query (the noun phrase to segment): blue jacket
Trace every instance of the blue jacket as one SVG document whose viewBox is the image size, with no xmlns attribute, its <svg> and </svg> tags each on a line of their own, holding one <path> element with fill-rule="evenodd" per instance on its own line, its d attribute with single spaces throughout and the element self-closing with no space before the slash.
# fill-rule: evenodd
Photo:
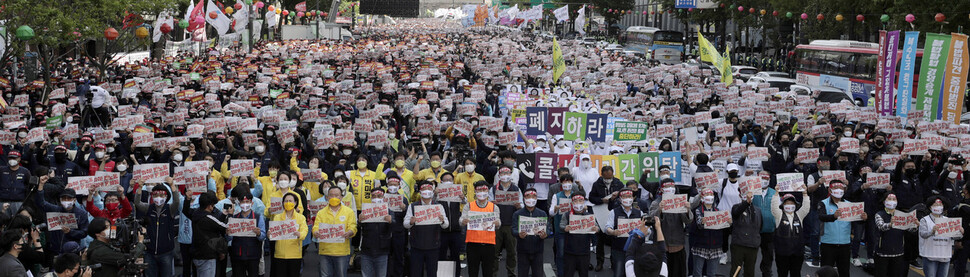
<svg viewBox="0 0 970 277">
<path fill-rule="evenodd" d="M 89 223 L 89 215 L 82 205 L 75 203 L 71 211 L 67 211 L 64 207 L 47 202 L 41 193 L 34 193 L 34 200 L 36 205 L 46 212 L 51 213 L 73 213 L 77 221 L 77 228 L 71 230 L 65 234 L 62 230 L 47 231 L 47 249 L 53 252 L 61 253 L 61 249 L 64 243 L 68 241 L 73 241 L 80 244 L 82 239 L 87 237 L 86 231 Z"/>
<path fill-rule="evenodd" d="M 22 166 L 20 166 L 17 170 L 13 170 L 8 166 L 0 167 L 0 201 L 14 201 L 18 202 L 26 199 L 27 193 L 27 182 L 31 175 L 28 169 Z"/>
<path fill-rule="evenodd" d="M 823 199 L 818 206 L 818 215 L 823 227 L 821 233 L 820 242 L 824 244 L 834 244 L 845 245 L 850 244 L 851 222 L 847 221 L 838 221 L 834 214 L 838 208 L 837 205 L 831 202 L 831 198 Z"/>
<path fill-rule="evenodd" d="M 263 251 L 262 242 L 266 240 L 267 234 L 266 222 L 263 217 L 261 212 L 255 212 L 255 209 L 251 209 L 249 213 L 240 212 L 232 216 L 232 218 L 241 218 L 256 219 L 256 225 L 261 230 L 259 236 L 255 237 L 228 237 L 230 246 L 229 253 L 233 258 L 243 260 L 258 260 Z"/>
<path fill-rule="evenodd" d="M 776 227 L 774 217 L 771 211 L 772 209 L 771 205 L 772 199 L 776 194 L 775 190 L 769 187 L 765 189 L 766 194 L 763 196 L 755 196 L 752 202 L 756 206 L 760 208 L 762 217 L 762 222 L 761 233 L 773 233 Z"/>
<path fill-rule="evenodd" d="M 517 242 L 517 251 L 520 255 L 527 254 L 542 254 L 544 249 L 543 240 L 537 235 L 527 235 L 526 238 L 520 238 L 518 234 L 520 233 L 518 221 L 521 216 L 532 217 L 544 217 L 548 218 L 547 213 L 542 210 L 543 209 L 536 208 L 530 213 L 527 208 L 523 208 L 514 212 L 513 217 L 513 224 L 511 225 L 512 233 L 515 237 Z M 552 227 L 547 224 L 546 233 L 547 236 L 552 233 Z"/>
<path fill-rule="evenodd" d="M 695 247 L 708 249 L 719 248 L 722 246 L 722 229 L 708 229 L 704 228 L 703 218 L 705 209 L 704 205 L 702 204 L 693 210 L 694 214 L 694 218 L 689 226 L 689 236 L 691 239 L 691 247 Z M 717 206 L 715 203 L 709 211 L 717 211 Z"/>
</svg>

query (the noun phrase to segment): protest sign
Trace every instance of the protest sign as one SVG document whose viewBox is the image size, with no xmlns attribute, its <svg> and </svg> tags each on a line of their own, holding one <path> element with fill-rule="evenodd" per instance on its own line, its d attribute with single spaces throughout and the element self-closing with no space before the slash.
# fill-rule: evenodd
<svg viewBox="0 0 970 277">
<path fill-rule="evenodd" d="M 520 197 L 520 192 L 516 190 L 517 191 L 507 191 L 496 189 L 494 197 L 494 202 L 499 205 L 508 205 L 513 206 L 521 202 Z"/>
<path fill-rule="evenodd" d="M 229 236 L 240 237 L 257 237 L 256 233 L 252 230 L 257 227 L 256 219 L 239 218 L 229 218 L 227 226 Z"/>
<path fill-rule="evenodd" d="M 439 201 L 448 202 L 460 202 L 462 201 L 461 197 L 464 195 L 461 185 L 457 184 L 442 184 L 436 188 L 438 199 Z"/>
<path fill-rule="evenodd" d="M 234 159 L 230 161 L 230 172 L 233 177 L 241 177 L 250 176 L 254 174 L 254 160 L 251 159 L 239 160 Z"/>
<path fill-rule="evenodd" d="M 441 205 L 434 204 L 430 205 L 420 205 L 414 206 L 413 217 L 415 225 L 439 225 L 442 223 L 441 218 L 444 213 Z"/>
<path fill-rule="evenodd" d="M 828 184 L 834 180 L 840 180 L 844 184 L 848 184 L 845 171 L 839 170 L 822 170 L 820 176 L 824 184 Z"/>
<path fill-rule="evenodd" d="M 749 160 L 760 161 L 767 161 L 770 157 L 767 147 L 757 147 L 751 146 L 753 147 L 748 147 L 747 152 L 747 159 Z"/>
<path fill-rule="evenodd" d="M 468 218 L 467 230 L 482 231 L 494 231 L 496 226 L 495 227 L 495 223 L 498 219 L 493 212 L 483 212 L 469 211 Z"/>
<path fill-rule="evenodd" d="M 154 133 L 148 133 L 134 132 L 136 133 L 132 133 L 133 142 L 132 144 L 136 147 L 151 147 L 153 142 L 154 142 Z"/>
<path fill-rule="evenodd" d="M 730 227 L 731 223 L 731 214 L 727 211 L 705 211 L 703 217 L 702 221 L 705 229 L 724 229 Z"/>
<path fill-rule="evenodd" d="M 865 182 L 869 189 L 887 189 L 890 184 L 890 180 L 891 176 L 890 173 L 879 173 L 871 172 L 866 174 L 866 178 Z"/>
<path fill-rule="evenodd" d="M 302 173 L 304 179 L 302 180 L 305 182 L 319 182 L 323 180 L 322 170 L 320 168 L 317 168 L 313 169 L 302 169 L 301 171 L 301 175 Z"/>
<path fill-rule="evenodd" d="M 613 137 L 615 141 L 639 141 L 647 139 L 647 132 L 649 124 L 645 122 L 617 121 L 614 126 L 614 130 Z"/>
<path fill-rule="evenodd" d="M 596 227 L 596 220 L 594 215 L 581 215 L 571 214 L 569 216 L 569 220 L 567 228 L 570 229 L 569 233 L 574 234 L 595 234 L 594 228 Z"/>
<path fill-rule="evenodd" d="M 842 137 L 839 142 L 839 148 L 842 152 L 847 153 L 852 153 L 859 154 L 860 145 L 859 140 L 856 138 Z"/>
<path fill-rule="evenodd" d="M 906 212 L 895 210 L 892 216 L 892 228 L 897 229 L 906 230 L 910 230 L 918 227 L 919 223 L 916 213 L 916 211 Z"/>
<path fill-rule="evenodd" d="M 547 227 L 548 221 L 547 217 L 537 217 L 519 216 L 518 228 L 520 232 L 524 232 L 528 235 L 537 235 L 541 232 L 547 232 Z"/>
<path fill-rule="evenodd" d="M 133 180 L 143 180 L 147 183 L 159 183 L 164 181 L 166 177 L 169 177 L 170 172 L 168 163 L 153 163 L 151 164 L 138 164 L 134 165 L 133 170 Z"/>
<path fill-rule="evenodd" d="M 58 213 L 50 212 L 46 214 L 47 218 L 48 231 L 57 231 L 62 230 L 66 228 L 69 229 L 74 230 L 78 228 L 76 215 L 72 213 Z"/>
<path fill-rule="evenodd" d="M 796 161 L 797 161 L 803 164 L 810 163 L 816 163 L 818 158 L 820 154 L 819 150 L 816 148 L 797 148 L 797 154 Z"/>
<path fill-rule="evenodd" d="M 281 221 L 270 221 L 267 232 L 270 241 L 286 240 L 297 239 L 299 238 L 299 227 L 298 223 L 294 220 L 285 220 Z"/>
<path fill-rule="evenodd" d="M 694 178 L 695 184 L 700 191 L 707 189 L 711 189 L 715 192 L 720 192 L 721 188 L 721 184 L 718 182 L 717 173 L 713 172 L 706 172 L 702 173 L 695 173 Z"/>
<path fill-rule="evenodd" d="M 363 203 L 362 205 L 363 207 L 360 214 L 360 223 L 385 223 L 384 217 L 389 215 L 387 203 Z"/>
<path fill-rule="evenodd" d="M 556 206 L 558 213 L 563 214 L 568 213 L 570 210 L 571 202 L 570 198 L 558 198 L 557 207 Z"/>
<path fill-rule="evenodd" d="M 804 192 L 806 188 L 804 181 L 803 173 L 785 173 L 781 174 L 776 174 L 776 190 L 780 192 Z"/>
<path fill-rule="evenodd" d="M 881 157 L 882 157 L 881 164 L 885 169 L 891 170 L 895 170 L 897 163 L 902 159 L 902 155 L 896 154 L 882 154 Z M 875 171 L 878 169 L 874 168 L 872 169 Z"/>
<path fill-rule="evenodd" d="M 841 214 L 838 218 L 839 221 L 861 221 L 863 213 L 865 212 L 864 207 L 864 203 L 854 203 L 844 201 L 837 203 L 838 209 L 837 209 Z"/>
<path fill-rule="evenodd" d="M 270 203 L 269 210 L 271 215 L 283 213 L 282 197 L 271 197 L 270 199 Z"/>
<path fill-rule="evenodd" d="M 615 229 L 614 229 L 617 233 L 617 237 L 629 237 L 629 232 L 636 228 L 641 224 L 640 219 L 636 218 L 617 218 L 617 225 Z"/>
<path fill-rule="evenodd" d="M 661 202 L 661 211 L 664 213 L 687 213 L 689 204 L 687 200 L 687 194 L 663 194 Z"/>
<path fill-rule="evenodd" d="M 935 225 L 939 226 L 936 232 L 936 235 L 942 237 L 958 238 L 963 236 L 961 231 L 962 227 L 962 218 L 934 218 Z"/>
<path fill-rule="evenodd" d="M 403 210 L 402 206 L 404 205 L 403 195 L 389 192 L 385 194 L 384 198 L 387 203 L 390 210 L 394 212 L 402 212 Z"/>
<path fill-rule="evenodd" d="M 89 191 L 95 187 L 97 182 L 97 176 L 68 176 L 67 184 L 66 188 L 74 189 L 77 194 L 85 195 L 89 194 Z"/>
<path fill-rule="evenodd" d="M 756 175 L 751 176 L 745 176 L 741 177 L 738 183 L 739 191 L 742 198 L 746 197 L 750 193 L 753 195 L 762 195 L 762 179 Z"/>
<path fill-rule="evenodd" d="M 929 149 L 929 146 L 926 140 L 918 139 L 904 139 L 904 146 L 901 152 L 903 155 L 920 156 L 927 154 Z"/>
<path fill-rule="evenodd" d="M 318 230 L 315 235 L 319 242 L 324 243 L 344 243 L 346 240 L 345 235 L 347 231 L 345 224 L 327 224 L 321 223 L 317 225 Z"/>
</svg>

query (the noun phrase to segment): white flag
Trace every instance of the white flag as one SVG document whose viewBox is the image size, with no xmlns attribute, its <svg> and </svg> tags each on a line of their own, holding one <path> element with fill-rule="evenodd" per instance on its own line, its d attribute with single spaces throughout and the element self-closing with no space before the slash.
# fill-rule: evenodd
<svg viewBox="0 0 970 277">
<path fill-rule="evenodd" d="M 569 12 L 568 5 L 566 5 L 562 7 L 555 10 L 554 9 L 554 14 L 558 21 L 561 22 L 567 21 L 569 19 L 568 10 Z"/>
<path fill-rule="evenodd" d="M 586 20 L 585 17 L 585 6 L 578 10 L 578 16 L 576 17 L 574 25 L 575 31 L 579 32 L 581 35 L 585 35 L 586 33 L 584 29 Z"/>
<path fill-rule="evenodd" d="M 242 8 L 234 13 L 233 16 L 236 22 L 234 27 L 234 31 L 238 33 L 242 30 L 246 29 L 249 23 L 250 10 L 253 6 L 247 6 L 242 0 L 237 0 L 236 4 L 241 5 Z"/>
<path fill-rule="evenodd" d="M 231 21 L 218 7 L 212 0 L 209 0 L 207 5 L 205 14 L 206 22 L 212 25 L 217 31 L 220 36 L 226 34 L 229 30 L 231 25 Z M 209 15 L 214 12 L 217 15 L 215 19 L 211 18 Z"/>
<path fill-rule="evenodd" d="M 175 28 L 175 23 L 174 18 L 165 11 L 164 11 L 159 14 L 158 19 L 153 27 L 153 42 L 158 42 L 161 38 L 163 34 L 161 30 L 163 25 L 169 25 L 170 30 Z"/>
<path fill-rule="evenodd" d="M 276 11 L 268 11 L 265 15 L 266 20 L 268 29 L 269 28 L 271 28 L 277 25 L 279 20 L 278 15 L 274 12 Z"/>
</svg>

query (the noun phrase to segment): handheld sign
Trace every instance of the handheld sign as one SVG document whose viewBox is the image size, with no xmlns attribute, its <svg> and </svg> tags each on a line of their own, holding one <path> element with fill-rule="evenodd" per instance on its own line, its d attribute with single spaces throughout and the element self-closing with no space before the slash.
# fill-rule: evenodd
<svg viewBox="0 0 970 277">
<path fill-rule="evenodd" d="M 797 156 L 796 160 L 801 161 L 799 162 L 803 164 L 810 163 L 816 163 L 818 158 L 820 154 L 818 148 L 797 148 Z"/>
<path fill-rule="evenodd" d="M 769 160 L 770 156 L 767 147 L 749 147 L 747 150 L 747 158 L 750 160 L 761 161 L 765 161 Z"/>
<path fill-rule="evenodd" d="M 360 215 L 360 223 L 385 223 L 384 217 L 389 215 L 387 203 L 363 203 L 363 208 Z"/>
<path fill-rule="evenodd" d="M 326 243 L 342 243 L 346 240 L 344 236 L 346 232 L 345 225 L 341 224 L 326 224 L 322 223 L 318 225 L 318 230 L 316 234 L 315 234 L 319 242 Z"/>
<path fill-rule="evenodd" d="M 934 219 L 936 226 L 939 226 L 936 232 L 936 236 L 955 238 L 963 236 L 960 231 L 962 224 L 962 218 L 941 218 L 939 219 Z"/>
<path fill-rule="evenodd" d="M 399 212 L 403 211 L 402 206 L 404 203 L 403 199 L 403 195 L 399 194 L 386 193 L 384 197 L 385 200 L 388 204 L 390 210 L 394 212 Z"/>
<path fill-rule="evenodd" d="M 461 185 L 455 184 L 448 185 L 439 185 L 436 189 L 439 201 L 448 202 L 461 202 L 461 197 L 463 194 Z"/>
<path fill-rule="evenodd" d="M 270 221 L 268 229 L 268 236 L 271 241 L 299 239 L 299 226 L 295 220 L 285 220 L 283 221 Z"/>
<path fill-rule="evenodd" d="M 236 218 L 229 218 L 227 226 L 229 236 L 240 237 L 256 237 L 255 231 L 254 233 L 253 230 L 256 226 L 256 219 Z"/>
<path fill-rule="evenodd" d="M 48 230 L 51 231 L 61 230 L 65 228 L 72 229 L 77 229 L 77 219 L 73 213 L 47 213 L 47 218 Z"/>
<path fill-rule="evenodd" d="M 777 191 L 782 192 L 804 192 L 806 188 L 803 177 L 803 173 L 786 173 L 782 174 L 776 174 L 776 185 Z"/>
<path fill-rule="evenodd" d="M 895 210 L 892 217 L 892 228 L 897 229 L 906 230 L 910 230 L 918 227 L 919 221 L 916 215 L 916 211 L 906 212 Z"/>
<path fill-rule="evenodd" d="M 675 195 L 663 194 L 661 202 L 661 211 L 664 213 L 687 213 L 688 209 L 687 194 L 673 194 Z"/>
<path fill-rule="evenodd" d="M 718 193 L 721 189 L 720 184 L 718 181 L 717 176 L 715 172 L 706 172 L 704 173 L 694 173 L 694 179 L 697 187 L 702 191 L 705 189 L 710 189 Z"/>
<path fill-rule="evenodd" d="M 839 170 L 822 170 L 821 173 L 821 177 L 822 179 L 825 184 L 829 184 L 832 180 L 839 180 L 844 184 L 848 184 L 848 182 L 846 176 L 845 171 Z"/>
<path fill-rule="evenodd" d="M 841 213 L 838 219 L 840 221 L 862 221 L 862 215 L 865 211 L 864 210 L 864 203 L 861 202 L 859 203 L 841 202 L 837 204 L 838 209 Z"/>
<path fill-rule="evenodd" d="M 495 195 L 495 203 L 501 205 L 508 205 L 513 206 L 517 203 L 519 203 L 520 196 L 520 191 L 510 191 L 496 190 Z"/>
<path fill-rule="evenodd" d="M 539 232 L 545 232 L 547 228 L 548 221 L 546 217 L 534 217 L 520 216 L 518 224 L 519 224 L 519 231 L 524 232 L 528 235 L 538 235 Z"/>
<path fill-rule="evenodd" d="M 151 164 L 138 164 L 134 166 L 133 171 L 133 180 L 145 180 L 146 183 L 159 183 L 164 181 L 166 177 L 169 177 L 169 163 L 155 163 Z"/>
<path fill-rule="evenodd" d="M 253 174 L 254 170 L 254 160 L 250 159 L 243 160 L 230 160 L 230 172 L 233 177 L 238 177 L 249 176 Z"/>
<path fill-rule="evenodd" d="M 270 214 L 279 214 L 283 212 L 282 198 L 280 197 L 271 197 L 270 202 Z"/>
<path fill-rule="evenodd" d="M 569 226 L 572 230 L 568 233 L 577 234 L 594 234 L 594 228 L 596 225 L 596 221 L 594 215 L 577 215 L 573 214 L 569 216 L 568 228 Z"/>
<path fill-rule="evenodd" d="M 496 226 L 495 225 L 495 221 L 499 219 L 491 212 L 481 212 L 469 211 L 467 229 L 477 231 L 494 231 Z"/>
<path fill-rule="evenodd" d="M 866 183 L 870 189 L 887 189 L 890 184 L 890 173 L 877 173 L 871 172 L 866 174 Z"/>
<path fill-rule="evenodd" d="M 629 237 L 629 232 L 638 227 L 640 223 L 640 219 L 634 218 L 617 218 L 617 225 L 614 230 L 618 233 L 617 237 Z"/>
<path fill-rule="evenodd" d="M 442 223 L 440 218 L 443 214 L 443 210 L 441 205 L 419 205 L 414 207 L 413 218 L 414 216 L 415 225 L 439 225 Z"/>
<path fill-rule="evenodd" d="M 730 224 L 731 216 L 728 211 L 705 211 L 703 216 L 704 228 L 709 229 L 724 229 L 730 227 L 731 223 Z"/>
<path fill-rule="evenodd" d="M 859 140 L 856 138 L 852 138 L 844 137 L 840 139 L 839 144 L 839 148 L 842 152 L 849 153 L 853 153 L 858 154 L 859 152 L 860 147 Z"/>
</svg>

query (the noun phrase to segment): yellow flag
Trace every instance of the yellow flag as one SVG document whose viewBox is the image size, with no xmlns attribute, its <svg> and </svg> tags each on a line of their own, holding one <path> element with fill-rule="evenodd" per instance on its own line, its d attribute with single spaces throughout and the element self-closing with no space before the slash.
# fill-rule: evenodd
<svg viewBox="0 0 970 277">
<path fill-rule="evenodd" d="M 557 41 L 554 37 L 553 42 L 553 81 L 558 83 L 558 80 L 565 70 L 565 64 L 561 49 Z"/>
<path fill-rule="evenodd" d="M 730 49 L 726 49 L 721 61 L 721 67 L 718 68 L 721 73 L 721 81 L 726 85 L 731 85 L 733 82 L 733 77 L 731 68 L 731 64 L 729 50 Z"/>
<path fill-rule="evenodd" d="M 700 52 L 701 60 L 703 61 L 710 62 L 716 66 L 714 67 L 720 68 L 721 58 L 717 51 L 711 43 L 703 36 L 698 29 L 698 45 Z"/>
</svg>

